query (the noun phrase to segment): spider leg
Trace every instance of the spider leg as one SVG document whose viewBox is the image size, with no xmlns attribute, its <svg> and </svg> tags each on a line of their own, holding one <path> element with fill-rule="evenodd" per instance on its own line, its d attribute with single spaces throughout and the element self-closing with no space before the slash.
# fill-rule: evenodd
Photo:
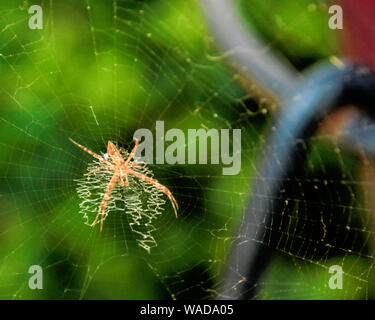
<svg viewBox="0 0 375 320">
<path fill-rule="evenodd" d="M 130 161 L 134 156 L 137 148 L 139 144 L 139 140 L 137 139 L 135 139 L 135 145 L 132 150 L 130 154 L 126 160 L 125 162 L 125 166 L 128 165 L 128 164 Z"/>
<path fill-rule="evenodd" d="M 100 170 L 109 169 L 114 169 L 111 167 L 105 166 L 102 166 L 98 167 L 85 174 L 85 176 L 87 176 Z"/>
<path fill-rule="evenodd" d="M 145 167 L 133 162 L 133 163 L 128 166 L 131 167 L 136 167 L 141 169 L 145 169 Z"/>
<path fill-rule="evenodd" d="M 114 144 L 110 141 L 108 141 L 108 145 L 107 150 L 109 155 L 114 163 L 118 165 L 122 165 L 124 162 L 124 160 L 120 152 Z"/>
<path fill-rule="evenodd" d="M 131 174 L 136 177 L 145 182 L 153 185 L 167 195 L 173 207 L 176 218 L 178 217 L 177 212 L 179 208 L 178 204 L 177 202 L 168 188 L 161 184 L 156 180 L 146 176 L 146 175 L 140 173 L 133 170 L 129 169 L 128 173 Z"/>
<path fill-rule="evenodd" d="M 99 160 L 111 166 L 112 164 L 108 161 L 99 155 L 90 150 L 82 145 L 74 141 L 73 139 L 69 138 L 69 140 L 82 149 L 87 152 L 94 157 Z"/>
<path fill-rule="evenodd" d="M 110 198 L 111 193 L 113 189 L 115 186 L 120 174 L 119 170 L 116 170 L 109 183 L 105 194 L 102 200 L 99 208 L 98 213 L 94 221 L 91 225 L 93 227 L 94 227 L 98 220 L 100 214 L 102 215 L 101 220 L 101 226 L 100 231 L 102 232 L 104 217 L 105 212 L 107 204 Z"/>
</svg>

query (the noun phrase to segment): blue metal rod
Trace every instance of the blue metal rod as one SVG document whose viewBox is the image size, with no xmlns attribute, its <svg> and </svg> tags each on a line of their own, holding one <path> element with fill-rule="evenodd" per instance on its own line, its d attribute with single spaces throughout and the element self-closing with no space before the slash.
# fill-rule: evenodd
<svg viewBox="0 0 375 320">
<path fill-rule="evenodd" d="M 308 141 L 315 133 L 320 122 L 333 110 L 343 106 L 353 104 L 362 110 L 374 123 L 375 119 L 375 76 L 370 70 L 363 67 L 348 64 L 342 71 L 326 63 L 318 67 L 310 74 L 306 75 L 306 81 L 295 91 L 302 99 L 294 99 L 288 108 L 288 112 L 283 112 L 276 125 L 276 130 L 270 137 L 256 181 L 249 201 L 235 241 L 232 246 L 228 262 L 228 266 L 224 275 L 224 283 L 221 289 L 219 297 L 226 299 L 248 299 L 254 297 L 257 291 L 257 284 L 269 262 L 272 252 L 269 244 L 280 226 L 281 217 L 286 205 L 282 192 L 284 182 L 289 178 L 297 177 L 299 171 L 303 168 L 302 164 L 307 154 L 307 148 L 296 141 Z"/>
<path fill-rule="evenodd" d="M 254 82 L 263 90 L 265 95 L 272 95 L 275 100 L 282 101 L 286 100 L 299 80 L 300 75 L 297 71 L 280 53 L 272 52 L 258 34 L 250 34 L 237 11 L 233 0 L 201 0 L 201 4 L 215 38 L 226 56 L 248 75 L 252 82 Z"/>
</svg>

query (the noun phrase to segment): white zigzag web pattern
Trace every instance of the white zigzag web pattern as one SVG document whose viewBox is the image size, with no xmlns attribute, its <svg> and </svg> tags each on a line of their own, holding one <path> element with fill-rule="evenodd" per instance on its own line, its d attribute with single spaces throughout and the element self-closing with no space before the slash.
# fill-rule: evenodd
<svg viewBox="0 0 375 320">
<path fill-rule="evenodd" d="M 150 253 L 151 248 L 157 246 L 156 240 L 152 234 L 155 230 L 152 223 L 164 210 L 163 206 L 166 202 L 163 198 L 163 192 L 153 186 L 130 175 L 128 176 L 129 186 L 125 187 L 118 184 L 113 189 L 104 214 L 104 220 L 111 214 L 127 215 L 130 228 L 136 234 L 136 238 L 138 245 Z M 77 194 L 81 200 L 79 213 L 83 216 L 86 224 L 91 225 L 96 216 L 101 202 L 103 198 L 110 180 L 113 175 L 113 171 L 109 170 L 100 170 L 77 180 Z M 143 168 L 136 168 L 137 171 L 149 177 L 153 177 L 152 171 L 146 167 L 148 166 L 142 163 Z M 102 165 L 97 159 L 88 164 L 87 171 L 89 172 Z M 117 148 L 125 160 L 129 154 L 124 148 Z M 96 224 L 101 223 L 99 218 Z M 135 160 L 130 160 L 131 165 Z"/>
</svg>

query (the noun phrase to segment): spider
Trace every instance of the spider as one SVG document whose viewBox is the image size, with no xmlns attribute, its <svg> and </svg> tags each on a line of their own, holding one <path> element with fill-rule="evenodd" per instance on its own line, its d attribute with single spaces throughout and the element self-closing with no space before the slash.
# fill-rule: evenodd
<svg viewBox="0 0 375 320">
<path fill-rule="evenodd" d="M 179 208 L 177 202 L 168 188 L 161 184 L 156 180 L 132 169 L 135 168 L 145 168 L 134 162 L 130 163 L 131 160 L 134 156 L 140 140 L 135 139 L 135 145 L 127 159 L 125 161 L 124 159 L 115 145 L 110 141 L 108 141 L 107 152 L 112 162 L 97 154 L 80 144 L 69 138 L 70 141 L 100 161 L 104 164 L 85 174 L 86 176 L 101 170 L 112 170 L 114 173 L 107 187 L 106 191 L 99 207 L 99 209 L 95 219 L 91 226 L 94 227 L 97 222 L 100 215 L 102 214 L 100 231 L 102 232 L 105 213 L 107 204 L 110 198 L 111 193 L 117 183 L 121 186 L 127 187 L 129 185 L 128 176 L 129 174 L 147 183 L 152 185 L 167 195 L 173 207 L 176 218 L 178 217 L 177 212 Z"/>
</svg>

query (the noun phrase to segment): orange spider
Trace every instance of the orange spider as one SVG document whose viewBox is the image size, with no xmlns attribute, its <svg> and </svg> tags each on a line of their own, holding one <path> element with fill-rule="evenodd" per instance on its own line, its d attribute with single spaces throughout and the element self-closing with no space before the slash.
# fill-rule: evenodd
<svg viewBox="0 0 375 320">
<path fill-rule="evenodd" d="M 98 220 L 100 214 L 102 215 L 101 220 L 101 226 L 100 231 L 102 231 L 105 211 L 112 191 L 118 181 L 120 186 L 129 186 L 128 175 L 132 175 L 137 178 L 145 182 L 153 185 L 167 195 L 173 207 L 177 219 L 177 209 L 179 209 L 177 202 L 168 188 L 164 186 L 157 181 L 147 176 L 132 169 L 133 167 L 143 168 L 143 167 L 135 163 L 128 164 L 134 156 L 139 143 L 137 139 L 134 147 L 127 159 L 125 161 L 116 147 L 110 140 L 108 143 L 107 151 L 113 163 L 109 161 L 76 142 L 73 139 L 69 138 L 69 140 L 88 153 L 105 164 L 105 165 L 96 168 L 84 175 L 89 175 L 100 170 L 113 170 L 114 173 L 109 183 L 105 194 L 100 204 L 97 216 L 91 226 L 94 227 Z"/>
</svg>

